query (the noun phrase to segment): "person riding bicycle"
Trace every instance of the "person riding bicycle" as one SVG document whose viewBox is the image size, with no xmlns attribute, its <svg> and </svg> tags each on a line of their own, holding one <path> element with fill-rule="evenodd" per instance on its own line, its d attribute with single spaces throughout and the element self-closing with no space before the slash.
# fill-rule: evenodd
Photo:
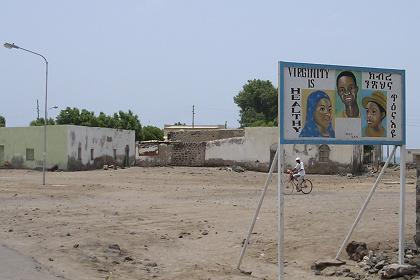
<svg viewBox="0 0 420 280">
<path fill-rule="evenodd" d="M 303 162 L 301 161 L 299 157 L 297 157 L 296 160 L 296 165 L 294 169 L 292 171 L 292 175 L 294 179 L 298 180 L 297 189 L 298 192 L 301 191 L 301 185 L 303 181 L 305 175 L 305 171 Z"/>
</svg>

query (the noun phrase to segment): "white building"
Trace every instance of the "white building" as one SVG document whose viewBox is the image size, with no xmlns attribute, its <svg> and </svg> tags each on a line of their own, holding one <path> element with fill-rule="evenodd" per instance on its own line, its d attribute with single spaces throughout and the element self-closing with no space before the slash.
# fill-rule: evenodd
<svg viewBox="0 0 420 280">
<path fill-rule="evenodd" d="M 414 163 L 415 159 L 415 155 L 420 155 L 420 149 L 406 149 L 406 162 L 409 163 Z"/>
<path fill-rule="evenodd" d="M 90 127 L 70 125 L 49 125 L 47 128 L 47 168 L 53 167 L 64 170 L 82 170 L 100 168 L 105 164 L 114 164 L 122 166 L 131 166 L 135 164 L 135 131 L 131 130 L 126 130 L 94 127 Z M 35 126 L 31 127 L 12 127 L 0 128 L 0 167 L 21 168 L 26 168 L 35 169 L 42 168 L 43 162 L 43 156 L 44 130 L 43 126 Z"/>
<path fill-rule="evenodd" d="M 223 165 L 236 163 L 253 168 L 261 166 L 262 171 L 269 164 L 273 157 L 277 147 L 278 137 L 278 128 L 274 127 L 246 127 L 244 137 L 239 137 L 209 141 L 206 146 L 205 153 L 205 159 L 206 165 Z M 306 170 L 310 173 L 329 174 L 345 173 L 349 172 L 354 173 L 360 172 L 362 165 L 363 146 L 355 145 L 325 145 L 303 144 L 292 144 L 284 146 L 285 167 L 294 167 L 296 157 L 300 157 L 306 166 Z"/>
</svg>

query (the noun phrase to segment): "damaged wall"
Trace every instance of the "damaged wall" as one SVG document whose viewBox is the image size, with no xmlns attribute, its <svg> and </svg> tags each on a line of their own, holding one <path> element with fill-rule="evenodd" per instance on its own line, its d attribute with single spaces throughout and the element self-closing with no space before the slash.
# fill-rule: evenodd
<svg viewBox="0 0 420 280">
<path fill-rule="evenodd" d="M 274 127 L 246 127 L 244 137 L 239 137 L 206 142 L 205 165 L 210 166 L 231 165 L 235 163 L 243 166 L 249 169 L 263 171 L 267 170 L 270 162 L 270 147 L 277 142 L 278 136 L 278 130 Z"/>
<path fill-rule="evenodd" d="M 204 142 L 187 143 L 181 142 L 149 143 L 145 142 L 141 142 L 137 145 L 138 149 L 138 153 L 136 156 L 136 165 L 145 167 L 173 165 L 174 166 L 204 166 L 205 150 L 206 143 Z"/>
<path fill-rule="evenodd" d="M 245 128 L 245 136 L 235 138 L 212 141 L 207 142 L 205 158 L 205 164 L 208 166 L 214 166 L 238 164 L 252 170 L 258 170 L 267 171 L 277 147 L 278 135 L 278 129 L 275 127 L 254 127 L 250 128 Z M 343 145 L 310 145 L 297 144 L 293 145 L 284 145 L 285 153 L 285 168 L 294 166 L 296 157 L 300 157 L 306 165 L 306 169 L 308 173 L 331 174 L 344 173 L 348 172 L 355 173 L 359 171 L 361 167 L 363 149 L 361 146 Z"/>
<path fill-rule="evenodd" d="M 104 128 L 67 125 L 68 129 L 67 133 L 69 141 L 68 142 L 68 154 L 69 170 L 81 170 L 101 168 L 105 164 L 117 164 L 121 166 L 133 166 L 135 162 L 135 132 L 132 130 L 128 130 Z"/>
<path fill-rule="evenodd" d="M 308 173 L 325 174 L 335 174 L 358 173 L 361 167 L 363 149 L 362 146 L 344 145 L 330 145 L 308 144 L 292 144 L 290 145 L 284 145 L 286 155 L 285 156 L 285 165 L 287 169 L 295 166 L 295 157 L 300 157 L 305 164 L 305 169 Z"/>
<path fill-rule="evenodd" d="M 420 149 L 406 149 L 406 162 L 409 163 L 415 163 L 416 161 L 416 155 L 420 155 Z"/>
<path fill-rule="evenodd" d="M 187 142 L 202 142 L 215 140 L 236 137 L 240 137 L 244 136 L 244 129 L 215 129 L 213 130 L 189 130 L 169 132 L 168 135 L 168 141 Z"/>
<path fill-rule="evenodd" d="M 172 149 L 171 150 L 171 157 L 170 164 L 176 166 L 204 166 L 205 156 L 206 144 L 205 142 L 187 143 L 179 142 L 175 142 L 171 144 Z"/>
<path fill-rule="evenodd" d="M 143 145 L 142 154 L 138 155 L 138 165 L 143 166 L 171 165 L 180 166 L 219 166 L 240 165 L 249 170 L 263 171 L 267 171 L 277 147 L 278 135 L 278 129 L 275 127 L 252 127 L 244 129 L 244 137 L 234 137 L 204 142 L 172 142 L 162 143 L 153 147 L 146 143 L 140 143 L 139 146 Z M 306 166 L 308 173 L 331 174 L 356 173 L 360 171 L 362 167 L 363 146 L 341 145 L 284 145 L 285 151 L 285 158 L 286 168 L 294 167 L 296 156 L 301 157 Z"/>
<path fill-rule="evenodd" d="M 170 164 L 171 160 L 172 151 L 172 147 L 169 143 L 165 142 L 141 142 L 136 145 L 137 150 L 136 155 L 136 165 L 144 167 L 161 166 L 165 166 Z"/>
</svg>

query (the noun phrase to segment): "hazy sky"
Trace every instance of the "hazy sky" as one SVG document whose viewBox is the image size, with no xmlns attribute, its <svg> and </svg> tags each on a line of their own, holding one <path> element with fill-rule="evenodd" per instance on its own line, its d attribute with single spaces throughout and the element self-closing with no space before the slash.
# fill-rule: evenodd
<svg viewBox="0 0 420 280">
<path fill-rule="evenodd" d="M 277 86 L 277 64 L 278 60 L 315 63 L 405 69 L 407 102 L 407 146 L 420 148 L 420 106 L 416 84 L 420 76 L 420 39 L 418 29 L 420 25 L 420 1 L 396 0 L 308 1 L 189 0 L 137 0 L 105 1 L 12 0 L 2 1 L 0 12 L 0 39 L 41 53 L 49 59 L 49 105 L 63 109 L 68 106 L 89 109 L 97 114 L 101 111 L 110 114 L 119 110 L 132 110 L 138 115 L 143 125 L 161 126 L 178 122 L 191 123 L 193 104 L 196 109 L 195 124 L 224 124 L 226 120 L 229 127 L 238 127 L 239 112 L 232 99 L 248 80 L 256 78 L 270 80 Z M 20 51 L 0 48 L 0 114 L 6 118 L 8 126 L 25 126 L 36 117 L 36 99 L 40 100 L 41 112 L 43 116 L 45 70 L 42 58 Z M 53 109 L 48 112 L 54 118 L 58 111 Z"/>
</svg>

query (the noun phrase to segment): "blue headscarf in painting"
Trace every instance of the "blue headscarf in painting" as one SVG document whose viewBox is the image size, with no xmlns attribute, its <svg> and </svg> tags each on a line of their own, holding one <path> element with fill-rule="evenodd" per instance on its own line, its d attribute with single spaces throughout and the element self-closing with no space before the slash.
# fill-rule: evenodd
<svg viewBox="0 0 420 280">
<path fill-rule="evenodd" d="M 303 129 L 299 135 L 299 137 L 324 137 L 320 132 L 316 123 L 314 119 L 314 115 L 316 108 L 317 104 L 320 100 L 324 98 L 330 100 L 330 98 L 325 92 L 321 91 L 315 91 L 310 94 L 307 101 L 307 107 L 306 105 L 307 111 L 305 125 Z M 331 121 L 328 126 L 327 131 L 330 137 L 335 138 L 335 133 L 332 126 Z"/>
</svg>

